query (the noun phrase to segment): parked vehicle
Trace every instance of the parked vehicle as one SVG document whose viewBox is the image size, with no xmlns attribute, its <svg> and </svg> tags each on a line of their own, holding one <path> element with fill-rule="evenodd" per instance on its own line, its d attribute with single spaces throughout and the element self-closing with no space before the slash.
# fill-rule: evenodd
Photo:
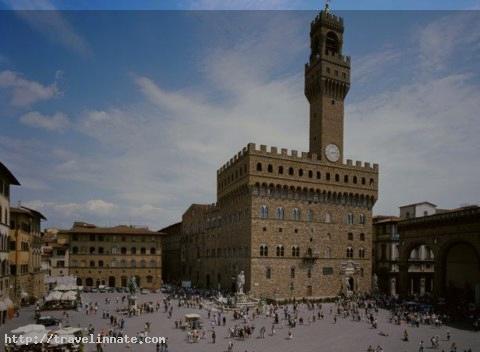
<svg viewBox="0 0 480 352">
<path fill-rule="evenodd" d="M 58 325 L 61 321 L 62 320 L 49 316 L 41 316 L 36 319 L 36 323 L 41 325 L 48 326 L 53 326 Z"/>
</svg>

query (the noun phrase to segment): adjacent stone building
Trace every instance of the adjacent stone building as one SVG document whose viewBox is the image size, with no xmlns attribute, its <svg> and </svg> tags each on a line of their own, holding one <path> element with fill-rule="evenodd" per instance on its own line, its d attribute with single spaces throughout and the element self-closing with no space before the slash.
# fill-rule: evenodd
<svg viewBox="0 0 480 352">
<path fill-rule="evenodd" d="M 480 306 L 480 206 L 466 206 L 448 211 L 441 210 L 429 215 L 405 219 L 398 223 L 398 230 L 400 235 L 399 258 L 399 291 L 402 296 L 431 294 L 435 298 L 443 298 L 450 302 L 458 304 L 465 304 L 474 302 Z"/>
<path fill-rule="evenodd" d="M 4 324 L 7 316 L 13 314 L 13 303 L 9 296 L 10 280 L 9 246 L 10 218 L 10 185 L 21 185 L 16 178 L 4 164 L 0 162 L 0 324 Z"/>
<path fill-rule="evenodd" d="M 311 23 L 310 34 L 311 51 L 309 60 L 305 67 L 305 94 L 310 104 L 310 147 L 307 153 L 250 143 L 217 171 L 217 202 L 209 205 L 194 204 L 183 214 L 180 255 L 182 280 L 188 280 L 196 287 L 233 289 L 236 276 L 243 270 L 246 279 L 245 288 L 252 296 L 279 299 L 298 297 L 326 297 L 349 291 L 365 292 L 371 290 L 372 208 L 376 201 L 378 188 L 378 165 L 343 159 L 344 99 L 350 87 L 350 58 L 343 55 L 343 19 L 323 10 Z"/>
<path fill-rule="evenodd" d="M 161 241 L 162 233 L 150 231 L 149 229 L 122 225 L 113 227 L 98 227 L 88 223 L 75 222 L 71 230 L 61 230 L 58 234 L 58 242 L 68 244 L 69 258 L 69 274 L 77 277 L 77 284 L 88 287 L 97 287 L 101 285 L 112 287 L 126 287 L 128 278 L 135 277 L 139 288 L 155 289 L 160 287 L 162 283 L 162 253 Z"/>
<path fill-rule="evenodd" d="M 399 252 L 400 236 L 398 232 L 398 227 L 399 217 L 393 216 L 373 216 L 373 262 L 372 271 L 377 278 L 376 288 L 374 284 L 372 288 L 378 289 L 382 293 L 393 296 L 397 295 L 399 275 Z"/>
<path fill-rule="evenodd" d="M 180 222 L 159 230 L 159 232 L 164 234 L 162 237 L 162 277 L 163 281 L 177 285 L 180 285 L 181 273 L 181 260 L 180 256 L 181 250 L 181 236 L 182 224 Z"/>
<path fill-rule="evenodd" d="M 45 290 L 45 286 L 44 279 L 45 273 L 41 268 L 41 221 L 46 219 L 44 215 L 37 211 L 23 206 L 10 208 L 10 236 L 9 240 L 10 244 L 9 253 L 10 270 L 11 278 L 10 282 L 11 286 L 11 297 L 16 304 L 31 302 L 44 296 Z"/>
</svg>

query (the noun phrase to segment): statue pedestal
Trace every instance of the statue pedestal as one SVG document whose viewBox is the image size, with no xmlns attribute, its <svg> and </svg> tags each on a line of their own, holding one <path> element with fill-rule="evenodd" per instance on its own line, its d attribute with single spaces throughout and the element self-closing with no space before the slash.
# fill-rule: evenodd
<svg viewBox="0 0 480 352">
<path fill-rule="evenodd" d="M 127 299 L 128 299 L 128 308 L 137 308 L 137 296 L 135 295 L 129 295 Z"/>
<path fill-rule="evenodd" d="M 240 309 L 242 308 L 251 307 L 249 308 L 254 307 L 258 305 L 259 300 L 253 299 L 244 293 L 236 293 L 235 296 L 235 307 Z"/>
</svg>

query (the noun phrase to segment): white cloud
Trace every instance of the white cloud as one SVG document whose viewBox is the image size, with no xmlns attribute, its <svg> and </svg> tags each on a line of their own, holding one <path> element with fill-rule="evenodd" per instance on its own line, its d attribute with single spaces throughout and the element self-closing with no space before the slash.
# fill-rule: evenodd
<svg viewBox="0 0 480 352">
<path fill-rule="evenodd" d="M 70 121 L 68 117 L 64 113 L 58 112 L 50 116 L 44 115 L 36 111 L 35 111 L 22 115 L 19 120 L 24 124 L 33 127 L 40 128 L 52 131 L 62 131 L 66 129 L 70 125 Z"/>
<path fill-rule="evenodd" d="M 110 216 L 117 207 L 115 204 L 101 199 L 93 199 L 85 202 L 70 202 L 66 203 L 37 200 L 23 201 L 20 203 L 23 205 L 40 211 L 45 214 L 48 218 L 49 216 L 75 220 L 81 220 L 86 217 L 101 218 Z"/>
<path fill-rule="evenodd" d="M 359 103 L 347 106 L 346 135 L 346 151 L 354 160 L 362 160 L 365 156 L 380 164 L 380 198 L 375 211 L 396 214 L 398 205 L 416 201 L 428 200 L 446 207 L 456 207 L 462 202 L 476 203 L 480 195 L 476 190 L 480 189 L 480 183 L 477 177 L 480 171 L 480 162 L 476 156 L 480 143 L 477 137 L 480 133 L 480 118 L 478 114 L 478 104 L 480 97 L 478 87 L 471 82 L 468 75 L 463 74 L 416 82 L 370 97 Z"/>
<path fill-rule="evenodd" d="M 474 11 L 470 13 L 464 12 L 449 14 L 429 23 L 414 34 L 418 42 L 421 64 L 421 69 L 429 71 L 437 71 L 442 70 L 449 66 L 448 61 L 453 58 L 457 58 L 463 55 L 472 55 L 476 50 L 478 56 L 480 37 L 480 23 L 478 13 Z"/>
<path fill-rule="evenodd" d="M 401 51 L 393 48 L 389 48 L 382 51 L 375 52 L 362 56 L 356 58 L 352 58 L 352 82 L 355 84 L 362 84 L 373 79 L 373 78 L 383 74 L 386 67 L 397 63 L 401 57 Z"/>
<path fill-rule="evenodd" d="M 41 33 L 50 40 L 58 43 L 68 49 L 87 57 L 92 54 L 90 46 L 85 38 L 80 35 L 65 18 L 62 12 L 56 10 L 55 6 L 49 0 L 3 0 L 14 10 L 16 10 L 16 14 L 33 28 Z"/>
<path fill-rule="evenodd" d="M 0 87 L 9 91 L 11 95 L 10 104 L 16 107 L 27 107 L 37 102 L 51 99 L 57 96 L 61 93 L 57 85 L 58 71 L 55 80 L 51 85 L 44 85 L 38 82 L 26 79 L 19 73 L 8 70 L 0 71 Z"/>
</svg>

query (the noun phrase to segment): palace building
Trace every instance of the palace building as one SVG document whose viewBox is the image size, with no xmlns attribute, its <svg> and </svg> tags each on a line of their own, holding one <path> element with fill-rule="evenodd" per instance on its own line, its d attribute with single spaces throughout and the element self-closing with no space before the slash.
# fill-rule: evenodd
<svg viewBox="0 0 480 352">
<path fill-rule="evenodd" d="M 127 287 L 128 278 L 135 277 L 139 287 L 150 289 L 159 289 L 162 283 L 161 268 L 161 258 L 162 254 L 161 239 L 162 233 L 151 231 L 146 228 L 142 228 L 123 225 L 112 227 L 97 227 L 96 225 L 79 222 L 75 222 L 71 230 L 60 230 L 57 235 L 59 243 L 68 243 L 69 256 L 68 263 L 68 273 L 77 278 L 77 285 L 89 287 L 97 287 L 101 285 L 111 287 Z"/>
<path fill-rule="evenodd" d="M 45 273 L 41 267 L 41 221 L 47 218 L 38 211 L 22 206 L 10 208 L 10 242 L 9 255 L 11 280 L 11 296 L 16 304 L 23 303 L 32 302 L 42 297 L 46 291 L 44 281 Z"/>
<path fill-rule="evenodd" d="M 309 152 L 300 152 L 250 143 L 217 171 L 217 202 L 213 204 L 194 204 L 182 215 L 180 249 L 181 279 L 197 287 L 233 289 L 236 277 L 241 270 L 245 273 L 245 290 L 253 296 L 275 299 L 331 297 L 349 291 L 366 292 L 371 290 L 372 210 L 377 199 L 378 187 L 378 165 L 344 159 L 344 101 L 350 86 L 350 58 L 343 55 L 343 19 L 326 10 L 319 13 L 311 23 L 310 34 L 311 51 L 308 62 L 305 66 L 305 94 L 310 106 L 310 123 Z M 169 233 L 168 228 L 160 231 Z"/>
</svg>

